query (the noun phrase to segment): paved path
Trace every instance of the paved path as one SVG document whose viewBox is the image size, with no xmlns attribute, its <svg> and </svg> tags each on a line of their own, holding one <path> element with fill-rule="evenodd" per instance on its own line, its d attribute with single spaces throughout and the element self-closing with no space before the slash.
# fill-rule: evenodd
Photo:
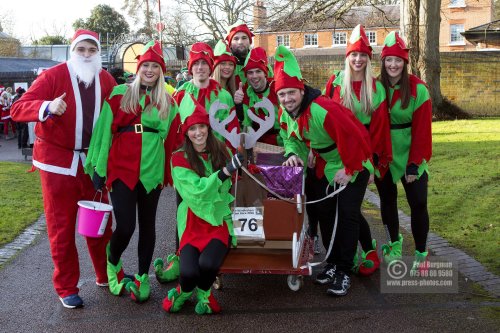
<svg viewBox="0 0 500 333">
<path fill-rule="evenodd" d="M 348 295 L 340 298 L 334 298 L 326 295 L 324 287 L 313 285 L 311 277 L 306 277 L 304 287 L 296 293 L 288 289 L 285 275 L 224 275 L 224 289 L 215 292 L 224 312 L 217 316 L 201 317 L 194 314 L 194 302 L 188 303 L 179 314 L 168 314 L 161 310 L 161 303 L 167 292 L 175 283 L 160 286 L 153 277 L 151 299 L 143 305 L 134 304 L 127 296 L 114 297 L 104 288 L 97 287 L 83 239 L 79 234 L 77 240 L 81 264 L 80 293 L 85 302 L 84 309 L 68 310 L 63 308 L 54 293 L 50 279 L 53 268 L 49 252 L 49 242 L 44 231 L 42 218 L 33 228 L 35 236 L 31 245 L 16 253 L 0 270 L 0 332 L 108 332 L 123 331 L 176 332 L 225 331 L 252 332 L 302 332 L 306 330 L 316 332 L 350 331 L 367 332 L 386 331 L 399 332 L 415 332 L 430 331 L 453 332 L 461 331 L 480 332 L 498 331 L 500 320 L 498 316 L 499 300 L 475 287 L 473 283 L 462 276 L 458 278 L 458 294 L 388 294 L 380 292 L 381 278 L 379 273 L 369 278 L 353 277 L 353 285 Z M 172 189 L 165 189 L 160 199 L 157 221 L 157 239 L 154 256 L 162 256 L 174 249 L 175 200 Z M 132 273 L 137 267 L 137 235 L 135 235 L 123 257 L 125 269 Z M 384 240 L 384 231 L 378 219 L 369 217 L 373 235 L 380 242 Z M 405 242 L 405 253 L 411 253 L 410 242 Z M 4 151 L 0 150 L 0 160 Z"/>
</svg>

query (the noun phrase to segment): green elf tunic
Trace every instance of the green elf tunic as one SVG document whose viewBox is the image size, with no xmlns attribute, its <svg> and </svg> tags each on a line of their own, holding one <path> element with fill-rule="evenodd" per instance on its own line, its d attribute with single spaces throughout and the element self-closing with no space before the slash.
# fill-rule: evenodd
<svg viewBox="0 0 500 333">
<path fill-rule="evenodd" d="M 137 114 L 123 112 L 120 107 L 121 100 L 127 89 L 127 85 L 123 84 L 115 87 L 103 104 L 102 110 L 92 136 L 84 168 L 86 173 L 91 174 L 95 171 L 100 177 L 107 177 L 106 184 L 109 189 L 114 180 L 119 179 L 132 190 L 140 180 L 148 193 L 159 186 L 163 186 L 168 177 L 165 177 L 165 159 L 169 157 L 164 141 L 169 133 L 170 126 L 177 113 L 177 107 L 173 99 L 167 119 L 160 119 L 158 115 L 158 109 L 153 107 L 147 112 L 142 112 L 150 102 L 150 93 L 143 95 L 136 110 Z M 119 131 L 124 128 L 135 127 L 142 125 L 144 133 L 137 133 L 133 131 Z"/>
<path fill-rule="evenodd" d="M 194 246 L 201 252 L 212 239 L 218 239 L 228 246 L 229 235 L 233 236 L 233 229 L 230 205 L 234 198 L 230 193 L 232 183 L 229 178 L 222 182 L 218 176 L 218 170 L 213 170 L 210 154 L 203 153 L 198 156 L 204 163 L 206 177 L 200 177 L 192 168 L 184 151 L 178 150 L 173 154 L 171 162 L 173 183 L 182 198 L 177 210 L 178 232 L 180 242 L 179 251 L 187 244 Z M 236 246 L 236 237 L 232 237 L 232 244 Z"/>
<path fill-rule="evenodd" d="M 400 86 L 396 85 L 389 89 L 391 133 L 392 144 L 393 160 L 389 165 L 392 176 L 393 182 L 396 183 L 405 175 L 407 165 L 414 164 L 418 166 L 418 179 L 425 172 L 429 173 L 427 163 L 430 159 L 432 154 L 432 106 L 430 96 L 427 88 L 424 82 L 414 75 L 409 76 L 411 97 L 407 109 L 401 109 Z"/>
<path fill-rule="evenodd" d="M 227 119 L 230 116 L 231 112 L 236 112 L 235 109 L 233 98 L 229 92 L 221 87 L 217 81 L 210 79 L 208 87 L 199 89 L 192 81 L 185 82 L 173 96 L 178 105 L 181 105 L 182 99 L 187 95 L 191 95 L 209 112 L 211 106 L 215 101 L 219 100 L 221 104 L 227 105 L 227 108 L 218 110 L 214 116 L 220 121 Z M 178 118 L 174 122 L 177 129 L 180 125 L 188 116 L 192 114 L 193 110 L 189 109 L 179 108 Z M 239 124 L 236 115 L 233 120 L 226 126 L 227 131 L 230 132 L 235 128 L 239 131 Z M 214 131 L 215 136 L 223 142 L 224 138 L 221 134 Z M 182 135 L 178 135 L 177 145 L 181 146 L 183 138 Z M 230 146 L 229 142 L 225 143 Z"/>
<path fill-rule="evenodd" d="M 362 81 L 353 81 L 352 84 L 353 93 L 352 98 L 354 109 L 353 111 L 356 117 L 365 127 L 369 133 L 372 151 L 378 161 L 378 165 L 382 166 L 384 171 L 392 160 L 392 152 L 389 117 L 386 99 L 386 92 L 381 82 L 373 78 L 372 107 L 372 114 L 368 115 L 362 111 L 362 106 L 360 101 Z M 325 95 L 331 98 L 342 105 L 345 93 L 343 87 L 344 77 L 344 71 L 335 71 L 327 83 L 325 89 Z"/>
<path fill-rule="evenodd" d="M 355 181 L 358 172 L 362 171 L 364 166 L 373 173 L 370 162 L 371 152 L 369 143 L 366 139 L 366 132 L 355 118 L 352 112 L 341 105 L 323 95 L 314 99 L 300 114 L 295 120 L 287 112 L 280 109 L 280 115 L 281 135 L 284 139 L 285 155 L 297 154 L 303 161 L 307 161 L 309 147 L 324 160 L 325 164 L 316 167 L 321 168 L 328 181 L 332 183 L 334 177 L 338 170 L 345 168 L 347 174 L 353 176 L 351 182 Z M 307 89 L 304 98 L 307 97 Z"/>
<path fill-rule="evenodd" d="M 273 145 L 283 146 L 283 139 L 279 136 L 280 128 L 279 118 L 278 116 L 279 104 L 277 96 L 274 90 L 274 81 L 268 80 L 268 84 L 266 90 L 261 93 L 256 93 L 252 87 L 248 84 L 244 89 L 245 93 L 243 101 L 244 119 L 242 123 L 243 127 L 253 127 L 257 132 L 259 125 L 254 123 L 248 116 L 248 112 L 252 112 L 260 118 L 263 119 L 268 116 L 268 111 L 263 108 L 255 108 L 254 105 L 262 101 L 264 97 L 269 99 L 274 106 L 275 118 L 275 122 L 274 127 L 267 131 L 258 141 Z"/>
</svg>

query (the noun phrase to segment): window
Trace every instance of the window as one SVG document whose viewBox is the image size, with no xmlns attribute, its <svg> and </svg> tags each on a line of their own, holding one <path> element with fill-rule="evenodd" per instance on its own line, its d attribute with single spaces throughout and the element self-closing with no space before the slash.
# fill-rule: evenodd
<svg viewBox="0 0 500 333">
<path fill-rule="evenodd" d="M 345 32 L 334 32 L 333 35 L 333 45 L 346 45 L 347 37 L 347 33 Z"/>
<path fill-rule="evenodd" d="M 276 41 L 277 45 L 283 45 L 287 47 L 290 47 L 290 42 L 289 35 L 277 35 L 276 37 Z"/>
<path fill-rule="evenodd" d="M 316 34 L 305 34 L 304 39 L 304 45 L 305 47 L 309 47 L 318 46 L 318 35 Z"/>
<path fill-rule="evenodd" d="M 366 31 L 366 34 L 370 44 L 372 45 L 376 45 L 376 32 L 372 31 L 368 31 L 367 33 Z"/>
<path fill-rule="evenodd" d="M 464 32 L 464 25 L 462 24 L 454 24 L 450 25 L 450 44 L 464 45 L 464 39 L 462 35 L 459 33 Z"/>
<path fill-rule="evenodd" d="M 450 0 L 449 8 L 450 7 L 465 7 L 465 0 Z"/>
</svg>

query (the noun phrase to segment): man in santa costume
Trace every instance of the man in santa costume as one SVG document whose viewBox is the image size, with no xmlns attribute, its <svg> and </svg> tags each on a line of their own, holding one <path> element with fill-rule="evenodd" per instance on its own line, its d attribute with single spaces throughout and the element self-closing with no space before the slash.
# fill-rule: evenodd
<svg viewBox="0 0 500 333">
<path fill-rule="evenodd" d="M 83 301 L 79 296 L 78 282 L 80 274 L 78 256 L 75 240 L 75 226 L 79 200 L 92 200 L 95 195 L 93 184 L 89 176 L 84 173 L 83 167 L 93 128 L 98 118 L 103 101 L 116 84 L 114 78 L 101 67 L 100 43 L 98 34 L 92 31 L 80 29 L 75 32 L 70 48 L 71 56 L 67 62 L 55 66 L 43 72 L 24 95 L 12 108 L 12 116 L 16 121 L 27 122 L 38 122 L 35 128 L 36 139 L 33 154 L 33 166 L 40 170 L 45 215 L 54 268 L 53 283 L 64 308 L 78 308 L 83 306 Z M 106 255 L 106 246 L 111 235 L 111 223 L 108 223 L 104 236 L 100 238 L 85 238 L 96 275 L 96 285 L 107 286 Z M 102 200 L 107 202 L 107 193 L 103 192 Z"/>
</svg>

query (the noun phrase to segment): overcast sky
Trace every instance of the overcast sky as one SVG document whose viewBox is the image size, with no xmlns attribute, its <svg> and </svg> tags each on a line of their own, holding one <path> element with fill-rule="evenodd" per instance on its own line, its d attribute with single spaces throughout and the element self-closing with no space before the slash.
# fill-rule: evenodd
<svg viewBox="0 0 500 333">
<path fill-rule="evenodd" d="M 22 43 L 28 43 L 33 39 L 37 39 L 46 35 L 61 34 L 70 39 L 74 32 L 72 26 L 73 22 L 79 18 L 89 18 L 91 9 L 100 4 L 107 4 L 125 16 L 121 9 L 124 0 L 1 0 L 0 17 L 7 15 L 12 18 L 12 26 L 4 26 L 4 32 L 8 33 L 21 40 Z M 162 0 L 162 12 L 165 12 L 165 8 L 171 0 Z M 130 25 L 133 21 L 125 17 Z"/>
</svg>

